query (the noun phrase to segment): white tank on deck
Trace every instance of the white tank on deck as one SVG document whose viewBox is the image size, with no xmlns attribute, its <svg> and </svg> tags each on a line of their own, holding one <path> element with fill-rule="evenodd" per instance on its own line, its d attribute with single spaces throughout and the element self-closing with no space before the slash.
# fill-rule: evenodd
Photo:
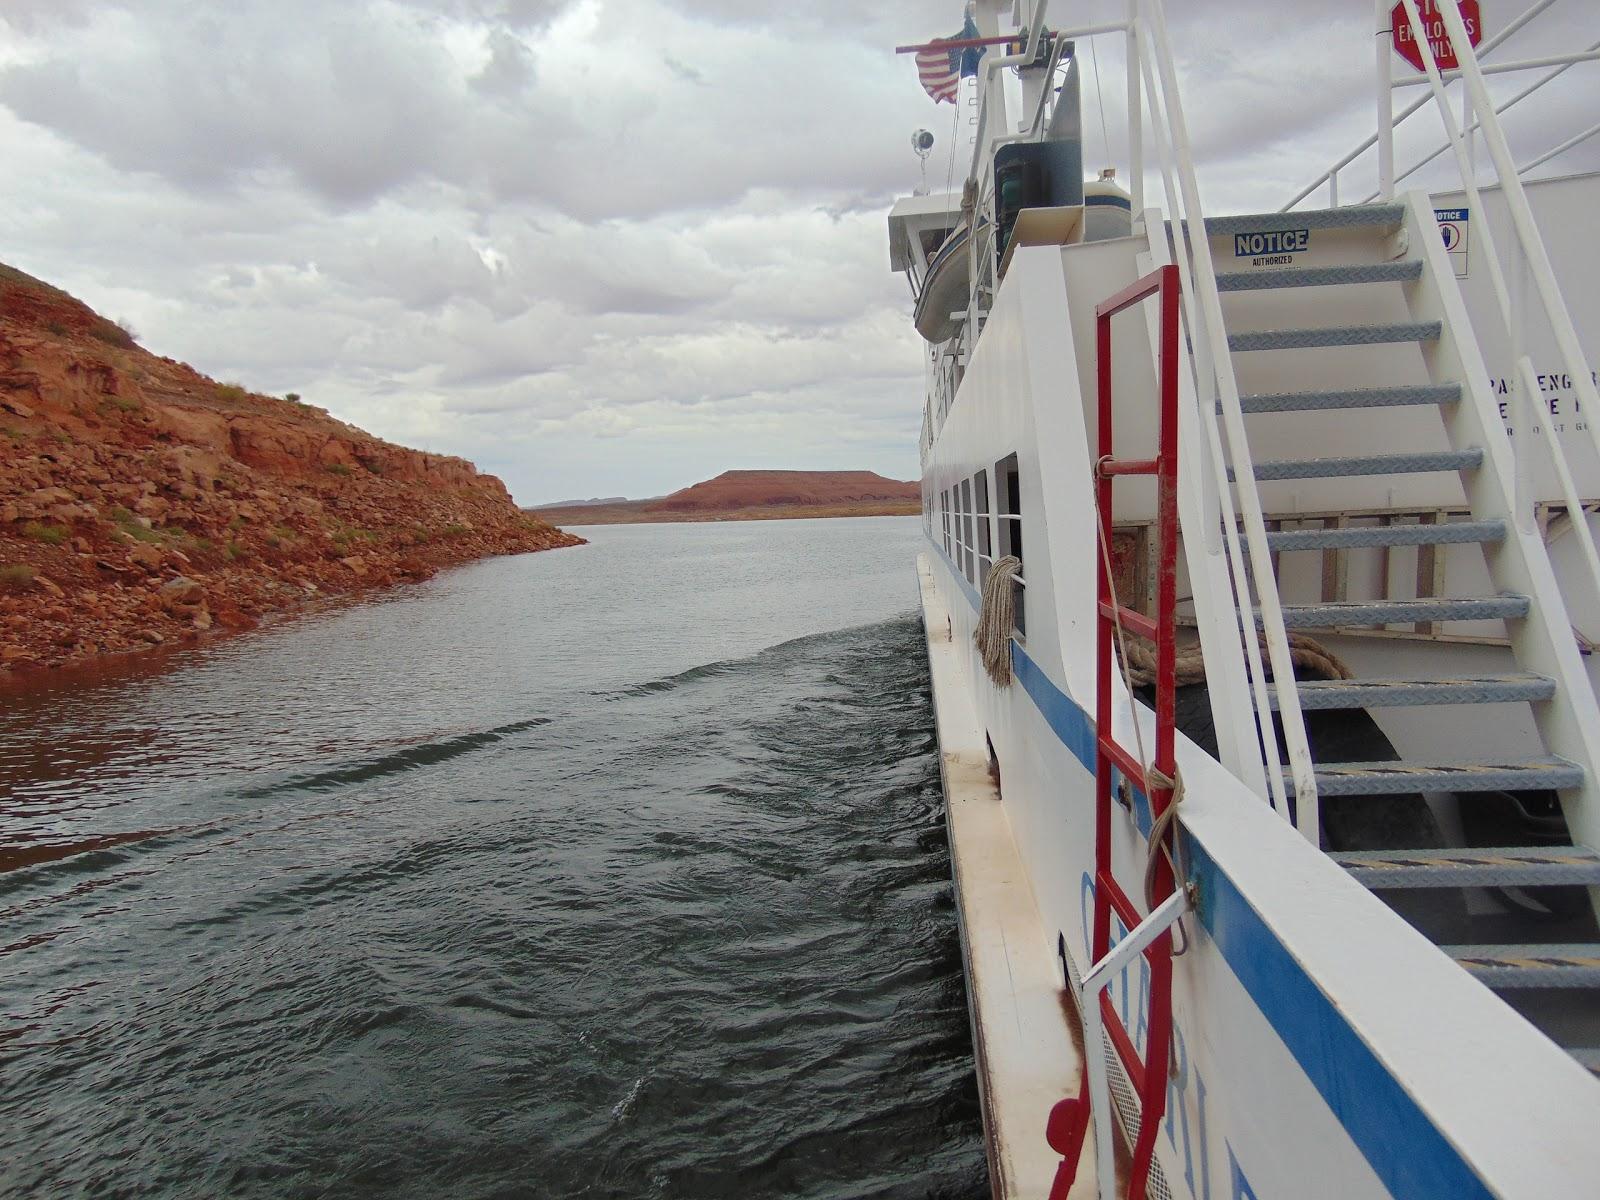
<svg viewBox="0 0 1600 1200">
<path fill-rule="evenodd" d="M 1131 197 L 1115 180 L 1115 168 L 1104 168 L 1099 178 L 1084 185 L 1084 226 L 1083 241 L 1090 242 L 1128 236 L 1132 233 Z"/>
</svg>

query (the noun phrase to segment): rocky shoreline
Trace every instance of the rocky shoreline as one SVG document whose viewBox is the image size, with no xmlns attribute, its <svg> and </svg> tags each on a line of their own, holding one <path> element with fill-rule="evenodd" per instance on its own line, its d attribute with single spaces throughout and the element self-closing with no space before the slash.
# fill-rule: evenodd
<svg viewBox="0 0 1600 1200">
<path fill-rule="evenodd" d="M 48 669 L 253 627 L 269 616 L 293 612 L 332 597 L 430 577 L 439 569 L 487 556 L 580 545 L 580 539 L 518 509 L 501 482 L 461 459 L 419 452 L 381 441 L 304 402 L 249 393 L 142 350 L 122 331 L 69 296 L 20 273 L 0 267 L 0 674 Z"/>
</svg>

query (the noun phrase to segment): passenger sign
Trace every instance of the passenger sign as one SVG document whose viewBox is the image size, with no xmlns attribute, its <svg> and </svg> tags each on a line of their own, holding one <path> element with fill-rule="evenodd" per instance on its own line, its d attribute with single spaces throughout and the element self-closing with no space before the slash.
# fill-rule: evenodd
<svg viewBox="0 0 1600 1200">
<path fill-rule="evenodd" d="M 1450 0 L 1418 0 L 1417 8 L 1439 71 L 1455 70 L 1459 65 L 1438 6 Z M 1425 70 L 1417 32 L 1410 23 L 1404 3 L 1395 3 L 1390 13 L 1393 49 L 1419 72 Z M 1478 0 L 1456 0 L 1471 45 L 1476 48 L 1482 39 L 1482 24 Z"/>
</svg>

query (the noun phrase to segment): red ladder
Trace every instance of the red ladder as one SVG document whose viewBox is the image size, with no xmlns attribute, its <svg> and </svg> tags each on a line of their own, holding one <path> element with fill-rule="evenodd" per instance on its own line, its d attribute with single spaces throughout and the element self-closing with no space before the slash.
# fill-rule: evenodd
<svg viewBox="0 0 1600 1200">
<path fill-rule="evenodd" d="M 1164 1113 L 1171 1037 L 1171 927 L 1186 907 L 1166 855 L 1158 855 L 1148 916 L 1143 915 L 1114 877 L 1111 858 L 1114 773 L 1119 772 L 1148 797 L 1153 830 L 1173 801 L 1175 765 L 1174 696 L 1178 430 L 1178 268 L 1170 264 L 1150 273 L 1096 306 L 1099 435 L 1096 483 L 1101 543 L 1097 575 L 1095 866 L 1091 957 L 1094 965 L 1084 976 L 1078 1006 L 1084 1022 L 1085 1054 L 1078 1095 L 1059 1102 L 1048 1117 L 1047 1140 L 1062 1158 L 1049 1196 L 1062 1200 L 1073 1183 L 1089 1123 L 1094 1120 L 1100 1195 L 1109 1200 L 1115 1189 L 1112 1112 L 1102 1030 L 1115 1050 L 1138 1101 L 1138 1126 L 1128 1183 L 1127 1200 L 1145 1200 L 1157 1131 Z M 1111 317 L 1155 295 L 1159 303 L 1159 439 L 1156 459 L 1117 459 L 1113 453 Z M 1112 487 L 1118 476 L 1154 476 L 1158 482 L 1156 618 L 1118 604 L 1113 593 L 1109 549 L 1112 544 Z M 1114 738 L 1112 728 L 1115 626 L 1128 630 L 1156 644 L 1155 757 L 1151 772 Z M 1107 986 L 1142 954 L 1150 973 L 1146 1049 L 1143 1059 L 1107 993 Z M 1110 923 L 1113 911 L 1128 932 L 1112 947 Z"/>
</svg>

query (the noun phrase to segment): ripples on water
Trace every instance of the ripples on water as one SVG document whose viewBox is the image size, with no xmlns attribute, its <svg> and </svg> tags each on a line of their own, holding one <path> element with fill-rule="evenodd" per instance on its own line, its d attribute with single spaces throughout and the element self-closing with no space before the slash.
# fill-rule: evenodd
<svg viewBox="0 0 1600 1200">
<path fill-rule="evenodd" d="M 877 520 L 599 530 L 591 548 L 480 564 L 376 604 L 325 615 L 177 658 L 164 673 L 9 697 L 0 725 L 0 943 L 0 1188 L 11 1194 L 346 1196 L 979 1196 L 986 1188 L 920 632 L 913 615 L 915 522 Z"/>
</svg>

